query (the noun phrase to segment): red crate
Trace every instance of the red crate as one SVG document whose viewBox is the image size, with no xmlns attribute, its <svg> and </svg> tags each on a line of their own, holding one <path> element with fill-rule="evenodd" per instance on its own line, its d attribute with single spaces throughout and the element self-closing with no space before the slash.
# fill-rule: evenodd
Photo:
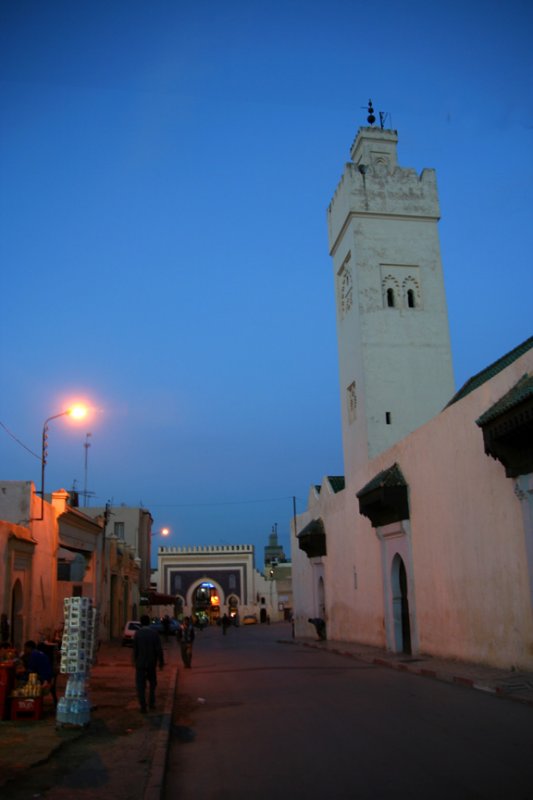
<svg viewBox="0 0 533 800">
<path fill-rule="evenodd" d="M 11 697 L 11 721 L 37 721 L 42 718 L 43 708 L 43 697 L 32 698 L 26 697 Z"/>
</svg>

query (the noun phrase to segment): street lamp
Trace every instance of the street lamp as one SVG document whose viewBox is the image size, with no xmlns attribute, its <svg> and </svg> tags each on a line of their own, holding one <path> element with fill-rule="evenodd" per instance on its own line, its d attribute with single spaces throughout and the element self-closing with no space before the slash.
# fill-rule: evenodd
<svg viewBox="0 0 533 800">
<path fill-rule="evenodd" d="M 40 521 L 44 520 L 44 501 L 45 479 L 45 467 L 47 462 L 48 446 L 48 433 L 49 423 L 53 420 L 63 416 L 69 416 L 77 420 L 83 419 L 87 414 L 88 410 L 86 406 L 79 404 L 75 404 L 66 410 L 57 414 L 53 415 L 46 419 L 43 426 L 42 439 L 41 474 L 41 516 L 35 520 Z"/>
<path fill-rule="evenodd" d="M 165 537 L 169 535 L 171 530 L 167 527 L 163 527 L 161 530 L 152 532 L 149 534 L 153 537 L 157 535 L 160 535 Z"/>
</svg>

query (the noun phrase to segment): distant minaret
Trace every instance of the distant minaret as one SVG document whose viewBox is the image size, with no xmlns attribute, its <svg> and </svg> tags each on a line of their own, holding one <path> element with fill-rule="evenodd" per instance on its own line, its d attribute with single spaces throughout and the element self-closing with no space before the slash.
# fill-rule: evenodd
<svg viewBox="0 0 533 800">
<path fill-rule="evenodd" d="M 269 536 L 269 544 L 264 549 L 264 558 L 265 568 L 270 565 L 285 562 L 285 555 L 282 547 L 278 542 L 277 523 L 273 525 L 271 534 Z"/>
<path fill-rule="evenodd" d="M 336 287 L 337 321 L 344 457 L 347 478 L 364 463 L 436 415 L 453 395 L 454 387 L 446 303 L 437 225 L 440 215 L 435 170 L 426 169 L 419 175 L 413 170 L 397 165 L 397 131 L 364 126 L 359 131 L 351 150 L 352 161 L 347 164 L 328 211 L 330 253 L 333 258 Z M 369 123 L 374 123 L 373 109 L 369 106 Z"/>
</svg>

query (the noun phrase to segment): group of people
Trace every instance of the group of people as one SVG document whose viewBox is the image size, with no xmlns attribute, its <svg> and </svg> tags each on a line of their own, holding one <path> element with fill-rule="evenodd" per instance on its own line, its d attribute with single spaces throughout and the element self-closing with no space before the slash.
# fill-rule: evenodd
<svg viewBox="0 0 533 800">
<path fill-rule="evenodd" d="M 37 675 L 37 681 L 43 689 L 47 690 L 51 693 L 55 706 L 57 706 L 56 681 L 58 670 L 54 655 L 55 645 L 50 643 L 41 642 L 37 644 L 34 640 L 27 640 L 24 644 L 22 652 L 11 646 L 11 642 L 6 636 L 0 644 L 0 660 L 6 659 L 6 662 L 14 664 L 17 689 L 30 681 L 30 675 Z"/>
<path fill-rule="evenodd" d="M 136 687 L 141 713 L 147 713 L 148 708 L 151 710 L 155 709 L 155 692 L 157 684 L 157 668 L 164 669 L 164 654 L 159 633 L 151 625 L 151 621 L 149 615 L 143 615 L 140 620 L 141 626 L 135 635 L 133 642 L 133 654 L 136 676 Z M 182 660 L 185 668 L 191 668 L 192 660 L 192 652 L 195 633 L 194 627 L 190 618 L 186 616 L 177 631 L 177 639 L 180 646 Z M 147 683 L 148 685 L 148 705 L 146 695 Z"/>
</svg>

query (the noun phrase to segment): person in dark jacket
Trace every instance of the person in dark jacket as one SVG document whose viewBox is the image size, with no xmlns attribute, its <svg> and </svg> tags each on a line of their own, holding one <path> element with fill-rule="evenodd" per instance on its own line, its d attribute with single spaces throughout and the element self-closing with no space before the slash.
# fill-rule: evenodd
<svg viewBox="0 0 533 800">
<path fill-rule="evenodd" d="M 180 646 L 183 664 L 187 668 L 191 668 L 193 644 L 195 636 L 194 628 L 189 617 L 185 617 L 178 631 L 178 639 Z"/>
<path fill-rule="evenodd" d="M 36 643 L 32 640 L 28 640 L 24 645 L 23 661 L 25 669 L 25 676 L 26 681 L 30 673 L 37 673 L 40 683 L 51 683 L 53 675 L 52 665 L 48 656 L 44 653 L 37 649 Z"/>
<path fill-rule="evenodd" d="M 146 683 L 149 683 L 149 696 L 148 700 L 150 709 L 155 709 L 155 692 L 157 684 L 156 670 L 158 665 L 161 670 L 164 665 L 163 651 L 159 635 L 156 630 L 150 627 L 150 619 L 146 614 L 140 618 L 141 628 L 136 632 L 133 642 L 133 655 L 136 674 L 136 688 L 141 712 L 145 714 L 147 710 L 146 697 Z"/>
<path fill-rule="evenodd" d="M 317 635 L 319 640 L 326 640 L 326 625 L 324 620 L 320 618 L 309 618 L 308 621 L 310 623 L 315 627 Z"/>
</svg>

